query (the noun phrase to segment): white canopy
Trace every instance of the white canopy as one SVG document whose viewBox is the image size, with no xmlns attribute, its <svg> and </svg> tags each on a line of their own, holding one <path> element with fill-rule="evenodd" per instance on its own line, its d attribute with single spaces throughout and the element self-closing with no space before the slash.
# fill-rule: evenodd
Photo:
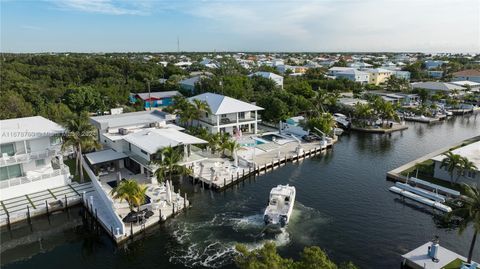
<svg viewBox="0 0 480 269">
<path fill-rule="evenodd" d="M 85 155 L 86 158 L 91 165 L 113 161 L 122 159 L 127 157 L 128 156 L 123 153 L 114 151 L 113 149 L 106 149 L 108 150 L 99 151 L 86 154 Z"/>
</svg>

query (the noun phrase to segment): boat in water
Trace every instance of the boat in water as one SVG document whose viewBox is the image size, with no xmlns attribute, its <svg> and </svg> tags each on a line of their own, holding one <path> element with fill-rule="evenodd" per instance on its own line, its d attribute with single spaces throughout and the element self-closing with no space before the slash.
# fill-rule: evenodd
<svg viewBox="0 0 480 269">
<path fill-rule="evenodd" d="M 264 221 L 266 225 L 271 225 L 275 226 L 284 227 L 289 223 L 290 217 L 292 213 L 295 200 L 296 190 L 294 186 L 291 186 L 287 185 L 279 185 L 271 189 L 269 200 L 269 204 L 266 209 L 264 215 Z"/>
</svg>

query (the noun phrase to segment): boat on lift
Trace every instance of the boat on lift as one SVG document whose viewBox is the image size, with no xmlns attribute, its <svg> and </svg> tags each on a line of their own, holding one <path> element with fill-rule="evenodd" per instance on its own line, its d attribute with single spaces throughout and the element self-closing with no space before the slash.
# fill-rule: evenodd
<svg viewBox="0 0 480 269">
<path fill-rule="evenodd" d="M 288 185 L 279 185 L 273 188 L 270 193 L 269 199 L 269 203 L 265 211 L 264 216 L 264 221 L 266 225 L 271 225 L 275 226 L 284 227 L 288 224 L 293 210 L 295 199 L 296 194 L 296 190 L 294 186 L 290 186 Z"/>
</svg>

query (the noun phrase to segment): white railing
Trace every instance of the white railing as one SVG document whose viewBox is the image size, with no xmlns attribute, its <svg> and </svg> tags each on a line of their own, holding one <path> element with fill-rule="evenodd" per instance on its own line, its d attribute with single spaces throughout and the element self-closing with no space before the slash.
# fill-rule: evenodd
<svg viewBox="0 0 480 269">
<path fill-rule="evenodd" d="M 41 151 L 28 153 L 24 153 L 16 154 L 12 156 L 0 156 L 0 166 L 3 166 L 16 164 L 30 161 L 31 160 L 44 159 L 44 158 L 56 155 L 60 152 L 56 149 L 49 149 L 47 150 Z"/>
<path fill-rule="evenodd" d="M 43 173 L 33 176 L 26 176 L 18 177 L 0 181 L 0 189 L 2 189 L 10 187 L 33 182 L 50 178 L 55 177 L 61 175 L 66 175 L 70 174 L 68 166 L 62 165 L 59 169 L 55 169 L 52 171 L 47 172 Z"/>
<path fill-rule="evenodd" d="M 110 215 L 103 218 L 101 213 L 98 217 L 108 229 L 113 229 L 113 236 L 118 237 L 116 238 L 122 237 L 125 233 L 125 226 L 122 220 L 119 216 L 115 211 L 114 206 L 115 203 L 105 191 L 102 187 L 100 182 L 97 177 L 90 168 L 87 164 L 83 156 L 81 159 L 83 168 L 91 179 L 92 185 L 96 191 L 97 195 L 102 201 L 95 201 L 92 205 L 89 201 L 89 197 L 84 197 L 85 201 L 90 204 L 88 205 L 93 207 L 92 213 L 97 208 L 104 208 L 103 212 Z M 102 202 L 105 206 L 101 207 L 94 203 Z M 105 223 L 110 219 L 113 223 Z"/>
</svg>

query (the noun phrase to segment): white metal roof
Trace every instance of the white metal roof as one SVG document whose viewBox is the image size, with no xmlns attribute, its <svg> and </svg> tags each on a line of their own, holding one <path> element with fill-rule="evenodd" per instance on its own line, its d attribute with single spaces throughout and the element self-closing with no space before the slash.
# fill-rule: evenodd
<svg viewBox="0 0 480 269">
<path fill-rule="evenodd" d="M 9 143 L 19 141 L 30 140 L 62 133 L 64 132 L 64 128 L 58 124 L 41 116 L 32 116 L 34 117 L 29 117 L 10 119 L 0 121 L 0 143 Z"/>
<path fill-rule="evenodd" d="M 179 131 L 175 129 L 165 128 L 146 128 L 144 130 L 127 135 L 123 137 L 126 141 L 134 145 L 151 154 L 155 153 L 158 150 L 170 146 L 174 147 L 178 145 L 185 144 L 200 144 L 207 143 L 207 141 L 198 138 L 185 133 Z"/>
<path fill-rule="evenodd" d="M 155 110 L 150 111 L 145 111 L 126 113 L 119 114 L 113 115 L 107 115 L 101 116 L 91 117 L 91 122 L 99 129 L 103 130 L 107 128 L 114 128 L 130 126 L 146 124 L 163 121 L 173 120 L 175 118 L 173 116 L 167 113 L 161 111 Z"/>
<path fill-rule="evenodd" d="M 458 148 L 452 151 L 453 154 L 457 154 L 467 158 L 475 164 L 477 168 L 477 170 L 480 170 L 480 141 L 478 141 L 468 145 Z M 441 162 L 444 158 L 446 156 L 442 154 L 434 157 L 431 159 L 433 160 Z"/>
<path fill-rule="evenodd" d="M 265 72 L 259 71 L 254 73 L 253 73 L 249 75 L 250 77 L 255 76 L 261 76 L 265 78 L 274 79 L 283 79 L 283 77 L 274 73 L 270 72 Z"/>
<path fill-rule="evenodd" d="M 263 110 L 263 108 L 246 102 L 235 99 L 230 97 L 212 93 L 204 93 L 199 95 L 189 98 L 189 100 L 197 99 L 205 102 L 209 105 L 210 109 L 214 115 L 226 114 L 233 113 L 250 111 Z"/>
<path fill-rule="evenodd" d="M 121 152 L 117 152 L 112 149 L 107 149 L 105 150 L 99 151 L 86 154 L 85 155 L 86 159 L 90 162 L 89 163 L 93 165 L 121 159 L 126 158 L 128 156 Z"/>
<path fill-rule="evenodd" d="M 449 91 L 456 90 L 465 90 L 465 88 L 460 86 L 449 83 L 441 82 L 419 82 L 417 83 L 413 83 L 411 84 L 413 88 L 421 88 L 431 90 Z"/>
</svg>

